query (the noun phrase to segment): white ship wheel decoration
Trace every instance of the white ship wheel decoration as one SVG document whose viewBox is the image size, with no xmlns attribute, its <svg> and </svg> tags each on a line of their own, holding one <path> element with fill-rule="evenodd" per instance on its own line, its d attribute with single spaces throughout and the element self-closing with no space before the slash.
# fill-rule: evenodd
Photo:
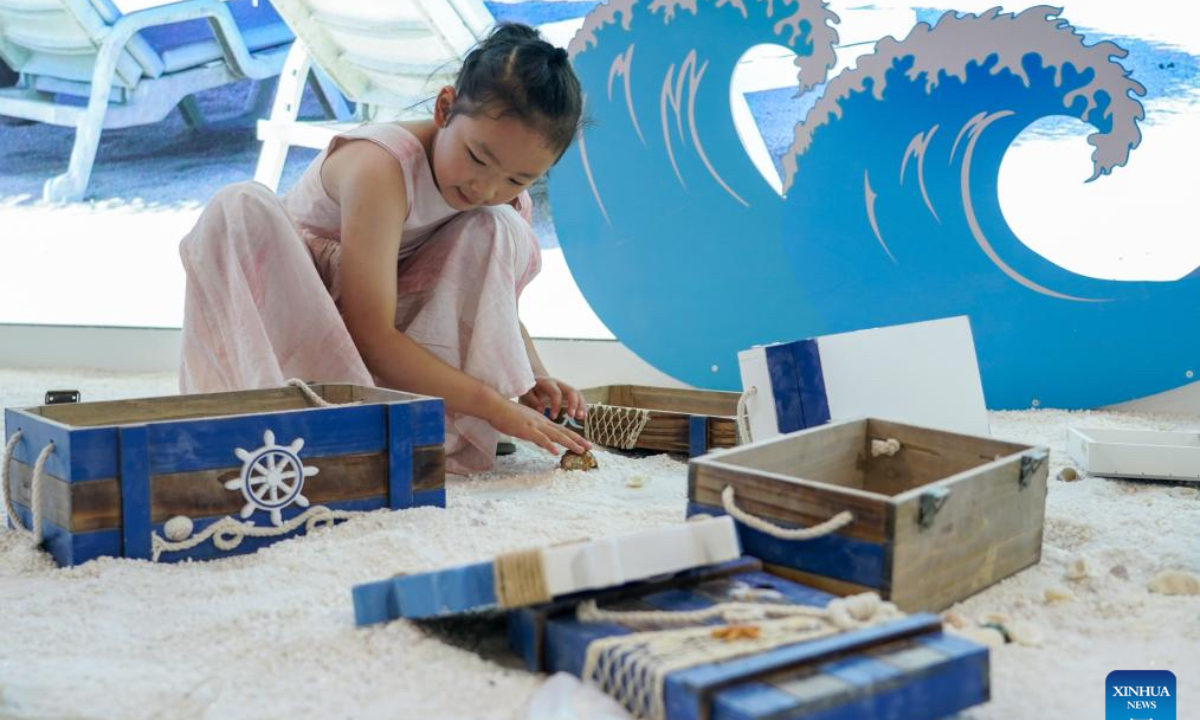
<svg viewBox="0 0 1200 720">
<path fill-rule="evenodd" d="M 226 490 L 240 489 L 247 502 L 240 514 L 243 519 L 247 519 L 258 509 L 269 511 L 272 523 L 276 526 L 282 525 L 282 510 L 292 504 L 307 508 L 311 502 L 302 494 L 304 479 L 319 473 L 319 468 L 304 465 L 298 454 L 305 442 L 303 438 L 298 438 L 288 446 L 277 445 L 273 431 L 267 429 L 263 436 L 264 446 L 252 451 L 236 448 L 234 453 L 243 463 L 240 477 L 225 483 Z"/>
</svg>

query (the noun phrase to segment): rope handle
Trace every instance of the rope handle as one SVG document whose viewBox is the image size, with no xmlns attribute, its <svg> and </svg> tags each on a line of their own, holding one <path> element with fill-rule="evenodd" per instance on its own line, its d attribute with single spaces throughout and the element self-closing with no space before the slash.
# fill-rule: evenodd
<svg viewBox="0 0 1200 720">
<path fill-rule="evenodd" d="M 728 484 L 722 493 L 721 499 L 724 509 L 727 514 L 751 528 L 778 539 L 799 541 L 813 539 L 831 534 L 853 522 L 855 517 L 850 511 L 844 511 L 817 525 L 806 528 L 786 528 L 749 513 L 736 505 L 734 487 Z"/>
<path fill-rule="evenodd" d="M 40 544 L 43 538 L 43 519 L 40 512 L 41 502 L 41 493 L 44 475 L 44 468 L 49 456 L 54 451 L 55 445 L 51 440 L 40 452 L 35 463 L 31 483 L 30 513 L 32 520 L 31 527 L 26 528 L 17 514 L 15 504 L 9 489 L 9 470 L 15 451 L 15 446 L 24 433 L 19 428 L 9 439 L 5 447 L 3 458 L 3 464 L 0 468 L 0 491 L 3 495 L 6 514 L 14 530 L 28 533 L 35 544 Z"/>
<path fill-rule="evenodd" d="M 739 444 L 747 444 L 752 442 L 748 405 L 750 398 L 757 394 L 757 386 L 751 386 L 740 395 L 737 404 L 737 408 L 735 420 L 739 439 Z"/>
</svg>

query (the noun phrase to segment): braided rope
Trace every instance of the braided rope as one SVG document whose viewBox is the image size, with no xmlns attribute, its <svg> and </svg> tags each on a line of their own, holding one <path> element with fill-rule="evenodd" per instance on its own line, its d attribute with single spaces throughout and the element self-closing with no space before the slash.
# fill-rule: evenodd
<svg viewBox="0 0 1200 720">
<path fill-rule="evenodd" d="M 31 496 L 30 503 L 31 527 L 26 528 L 18 516 L 9 483 L 9 471 L 17 443 L 23 434 L 21 430 L 17 430 L 10 438 L 6 444 L 3 457 L 3 465 L 0 469 L 0 490 L 3 494 L 5 511 L 9 521 L 15 530 L 28 533 L 34 544 L 40 544 L 43 538 L 43 526 L 44 520 L 40 512 L 41 506 L 41 497 L 45 474 L 44 469 L 49 456 L 55 450 L 55 444 L 52 440 L 43 448 L 36 459 L 31 480 Z"/>
<path fill-rule="evenodd" d="M 286 385 L 299 388 L 311 405 L 318 407 L 332 407 L 336 404 L 328 401 L 318 395 L 304 380 L 297 378 L 287 380 Z"/>
<path fill-rule="evenodd" d="M 215 547 L 223 551 L 236 549 L 246 537 L 275 537 L 287 534 L 304 525 L 306 532 L 312 532 L 315 528 L 331 526 L 335 521 L 348 519 L 363 513 L 355 511 L 333 510 L 325 506 L 316 505 L 278 526 L 260 526 L 239 521 L 227 516 L 208 526 L 202 531 L 185 540 L 171 541 L 152 532 L 152 560 L 157 562 L 163 553 L 185 551 L 198 546 L 211 538 Z"/>
<path fill-rule="evenodd" d="M 522 607 L 547 602 L 551 599 L 545 577 L 541 551 L 536 549 L 507 553 L 496 558 L 493 564 L 494 584 L 498 605 L 503 608 Z"/>
<path fill-rule="evenodd" d="M 736 505 L 733 485 L 727 485 L 722 493 L 722 503 L 726 513 L 747 526 L 778 539 L 799 541 L 817 538 L 833 533 L 855 521 L 853 514 L 844 510 L 823 523 L 807 528 L 784 528 L 747 512 Z"/>
</svg>

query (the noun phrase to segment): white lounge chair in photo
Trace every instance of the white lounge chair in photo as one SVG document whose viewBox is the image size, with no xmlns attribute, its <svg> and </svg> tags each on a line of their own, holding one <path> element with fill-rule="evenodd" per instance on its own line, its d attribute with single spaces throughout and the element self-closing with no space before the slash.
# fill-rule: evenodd
<svg viewBox="0 0 1200 720">
<path fill-rule="evenodd" d="M 203 122 L 191 95 L 243 79 L 264 80 L 280 73 L 293 35 L 266 0 L 185 0 L 165 4 L 151 0 L 124 0 L 124 11 L 110 0 L 0 0 L 0 58 L 20 74 L 16 87 L 0 89 L 0 115 L 77 128 L 68 171 L 45 182 L 43 199 L 54 201 L 80 200 L 87 190 L 102 130 L 157 123 L 178 106 L 190 126 Z"/>
<path fill-rule="evenodd" d="M 499 21 L 505 19 L 503 4 L 492 4 L 495 13 L 480 0 L 271 0 L 297 37 L 280 78 L 270 118 L 258 122 L 258 137 L 263 144 L 254 180 L 276 190 L 291 146 L 323 149 L 334 135 L 356 124 L 374 120 L 392 120 L 428 116 L 430 110 L 425 105 L 442 85 L 451 84 L 465 53 Z M 302 94 L 311 70 L 319 68 L 355 108 L 351 121 L 302 121 L 297 119 Z M 568 3 L 578 16 L 539 27 L 552 43 L 566 45 L 591 3 Z M 514 10 L 525 3 L 513 3 Z"/>
</svg>

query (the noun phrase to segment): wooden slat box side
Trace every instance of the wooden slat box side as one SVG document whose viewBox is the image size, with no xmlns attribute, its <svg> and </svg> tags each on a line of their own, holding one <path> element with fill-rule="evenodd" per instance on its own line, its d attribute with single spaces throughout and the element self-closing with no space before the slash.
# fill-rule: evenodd
<svg viewBox="0 0 1200 720">
<path fill-rule="evenodd" d="M 839 422 L 761 441 L 693 460 L 689 464 L 689 515 L 726 513 L 721 496 L 727 486 L 733 486 L 736 507 L 783 528 L 812 527 L 848 510 L 854 521 L 829 535 L 805 541 L 785 540 L 738 522 L 744 552 L 762 559 L 772 572 L 843 595 L 874 589 L 907 611 L 938 611 L 1040 560 L 1048 465 L 1046 449 L 874 419 Z M 872 454 L 872 441 L 898 440 L 901 448 L 895 455 Z"/>
<path fill-rule="evenodd" d="M 979 645 L 943 634 L 937 617 L 919 614 L 874 627 L 675 671 L 667 676 L 665 692 L 666 717 L 671 720 L 727 720 L 776 719 L 869 720 L 903 717 L 907 720 L 934 720 L 986 701 L 990 695 L 988 651 Z M 643 630 L 611 622 L 580 622 L 574 615 L 576 605 L 587 598 L 608 610 L 694 610 L 742 598 L 746 588 L 775 591 L 783 603 L 816 606 L 827 605 L 833 596 L 732 562 L 727 566 L 599 593 L 587 593 L 548 605 L 509 613 L 510 643 L 532 669 L 547 672 L 565 671 L 581 676 L 588 647 L 596 639 Z"/>
<path fill-rule="evenodd" d="M 640 433 L 633 449 L 686 453 L 690 456 L 702 455 L 712 449 L 734 447 L 738 442 L 738 433 L 735 418 L 740 394 L 733 392 L 664 388 L 628 385 L 610 385 L 584 389 L 582 392 L 587 403 L 650 410 L 649 420 Z"/>
<path fill-rule="evenodd" d="M 273 433 L 276 445 L 288 450 L 300 438 L 305 442 L 293 455 L 308 470 L 299 493 L 310 505 L 345 512 L 444 504 L 444 412 L 441 400 L 374 388 L 331 384 L 311 388 L 335 407 L 312 407 L 297 387 L 5 410 L 8 437 L 20 431 L 9 473 L 11 493 L 23 523 L 30 526 L 33 465 L 42 448 L 54 441 L 42 479 L 40 515 L 44 522 L 45 545 L 60 565 L 75 565 L 102 555 L 151 558 L 152 535 L 164 539 L 164 523 L 180 515 L 192 519 L 193 537 L 224 518 L 235 517 L 250 504 L 243 491 L 225 485 L 240 482 L 245 464 L 237 449 L 251 455 L 266 448 L 265 433 Z M 226 554 L 209 541 L 186 550 L 161 552 L 161 560 L 202 559 Z M 275 509 L 284 524 L 306 512 L 295 498 Z M 281 537 L 245 537 L 231 552 L 250 552 Z M 255 509 L 251 520 L 261 526 L 273 524 L 272 512 Z M 285 455 L 275 452 L 270 457 L 286 463 Z"/>
</svg>

